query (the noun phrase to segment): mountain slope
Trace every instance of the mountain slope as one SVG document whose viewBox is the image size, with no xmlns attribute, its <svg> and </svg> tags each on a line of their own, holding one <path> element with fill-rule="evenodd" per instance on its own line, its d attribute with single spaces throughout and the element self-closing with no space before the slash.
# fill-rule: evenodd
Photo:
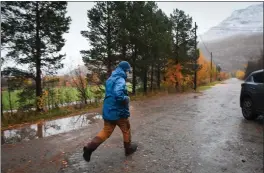
<svg viewBox="0 0 264 173">
<path fill-rule="evenodd" d="M 263 32 L 263 4 L 261 3 L 262 4 L 253 5 L 248 7 L 244 9 L 234 11 L 231 15 L 231 16 L 227 18 L 218 25 L 210 29 L 205 33 L 202 36 L 204 41 L 209 41 L 221 39 L 232 36 L 241 34 L 244 35 L 249 35 Z"/>
<path fill-rule="evenodd" d="M 247 35 L 238 35 L 230 37 L 225 39 L 219 40 L 212 42 L 201 42 L 197 45 L 201 50 L 206 58 L 210 61 L 210 55 L 209 51 L 213 53 L 213 60 L 216 64 L 220 64 L 223 70 L 228 71 L 232 71 L 240 69 L 243 69 L 245 64 L 247 64 L 248 60 L 254 59 L 254 58 L 259 56 L 259 55 L 263 49 L 263 33 L 255 33 L 257 34 Z"/>
<path fill-rule="evenodd" d="M 245 64 L 251 59 L 258 56 L 263 48 L 263 3 L 256 5 L 250 6 L 244 9 L 234 11 L 231 16 L 227 18 L 218 25 L 212 28 L 207 32 L 201 36 L 199 36 L 199 41 L 198 48 L 200 48 L 206 58 L 210 61 L 210 52 L 214 53 L 213 54 L 213 60 L 216 64 L 220 64 L 223 70 L 228 71 L 232 71 L 240 69 L 243 69 Z"/>
</svg>

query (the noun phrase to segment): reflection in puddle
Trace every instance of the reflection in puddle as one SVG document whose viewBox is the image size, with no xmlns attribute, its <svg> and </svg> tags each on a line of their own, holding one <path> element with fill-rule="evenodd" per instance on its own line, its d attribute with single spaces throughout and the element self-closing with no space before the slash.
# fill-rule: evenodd
<svg viewBox="0 0 264 173">
<path fill-rule="evenodd" d="M 55 135 L 61 133 L 67 132 L 73 130 L 79 129 L 83 127 L 85 127 L 99 119 L 102 119 L 102 115 L 92 113 L 94 114 L 89 113 L 91 114 L 86 114 L 70 117 L 53 120 L 39 123 L 38 124 L 34 124 L 20 128 L 7 130 L 1 132 L 2 142 L 2 144 L 7 143 L 7 144 L 30 140 Z"/>
</svg>

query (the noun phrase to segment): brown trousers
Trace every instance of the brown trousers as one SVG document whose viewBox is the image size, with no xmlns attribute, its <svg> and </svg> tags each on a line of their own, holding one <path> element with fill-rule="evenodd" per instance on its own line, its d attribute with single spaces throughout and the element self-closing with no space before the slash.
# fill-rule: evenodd
<svg viewBox="0 0 264 173">
<path fill-rule="evenodd" d="M 123 134 L 123 139 L 125 143 L 130 143 L 131 141 L 131 136 L 130 123 L 128 118 L 122 118 L 116 121 L 108 121 L 104 120 L 104 127 L 97 135 L 102 141 L 102 142 L 109 138 L 114 130 L 116 126 L 117 125 L 121 130 Z"/>
</svg>

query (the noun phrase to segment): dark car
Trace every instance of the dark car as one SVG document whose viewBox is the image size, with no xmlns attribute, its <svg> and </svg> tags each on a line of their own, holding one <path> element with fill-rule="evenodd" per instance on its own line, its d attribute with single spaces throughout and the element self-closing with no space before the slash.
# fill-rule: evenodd
<svg viewBox="0 0 264 173">
<path fill-rule="evenodd" d="M 242 107 L 242 112 L 245 119 L 250 120 L 256 119 L 259 115 L 264 115 L 264 69 L 256 71 L 255 71 L 250 74 L 241 85 L 240 104 L 241 109 Z"/>
</svg>

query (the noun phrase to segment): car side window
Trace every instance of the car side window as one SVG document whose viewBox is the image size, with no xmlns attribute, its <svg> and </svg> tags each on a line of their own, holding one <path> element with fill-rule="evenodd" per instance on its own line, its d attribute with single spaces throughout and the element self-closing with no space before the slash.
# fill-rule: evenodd
<svg viewBox="0 0 264 173">
<path fill-rule="evenodd" d="M 253 76 L 249 76 L 246 80 L 246 82 L 253 82 Z"/>
<path fill-rule="evenodd" d="M 253 75 L 254 81 L 256 83 L 264 83 L 264 72 L 261 72 Z"/>
</svg>

